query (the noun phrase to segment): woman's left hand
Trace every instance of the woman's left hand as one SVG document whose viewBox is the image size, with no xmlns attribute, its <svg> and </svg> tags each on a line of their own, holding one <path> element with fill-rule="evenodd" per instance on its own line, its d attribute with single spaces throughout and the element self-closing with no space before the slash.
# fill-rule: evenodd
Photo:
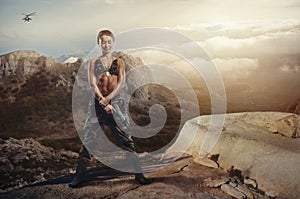
<svg viewBox="0 0 300 199">
<path fill-rule="evenodd" d="M 99 100 L 99 104 L 104 107 L 105 107 L 109 104 L 109 100 L 104 97 L 103 97 Z"/>
</svg>

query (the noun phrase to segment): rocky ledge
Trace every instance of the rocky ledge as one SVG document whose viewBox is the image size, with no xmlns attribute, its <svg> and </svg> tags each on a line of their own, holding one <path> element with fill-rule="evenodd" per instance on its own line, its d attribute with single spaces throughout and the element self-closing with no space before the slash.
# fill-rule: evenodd
<svg viewBox="0 0 300 199">
<path fill-rule="evenodd" d="M 21 170 L 16 175 L 23 176 L 23 182 L 27 174 L 32 177 L 40 175 L 35 181 L 24 187 L 0 194 L 0 198 L 159 198 L 261 198 L 265 199 L 276 198 L 299 198 L 300 192 L 299 184 L 300 180 L 299 164 L 300 160 L 299 116 L 294 114 L 273 112 L 249 112 L 245 113 L 225 114 L 225 121 L 221 134 L 214 148 L 207 154 L 206 158 L 199 158 L 199 153 L 212 116 L 201 116 L 188 121 L 184 126 L 177 139 L 188 138 L 192 131 L 198 132 L 191 145 L 181 158 L 169 165 L 159 170 L 145 175 L 152 180 L 151 184 L 142 186 L 135 181 L 133 174 L 123 173 L 104 166 L 89 168 L 87 176 L 88 180 L 83 187 L 76 189 L 69 188 L 68 184 L 72 179 L 74 170 L 69 168 L 74 168 L 77 155 L 71 152 L 57 151 L 43 146 L 31 139 L 19 140 L 12 139 L 6 140 L 1 140 L 1 176 L 5 176 L 8 184 L 13 182 L 11 175 L 16 171 Z M 31 166 L 27 168 L 28 162 Z M 1 185 L 6 183 L 1 181 Z"/>
<path fill-rule="evenodd" d="M 188 154 L 193 154 L 199 162 L 209 166 L 222 168 L 227 171 L 230 171 L 239 175 L 242 182 L 252 181 L 253 187 L 256 187 L 270 197 L 285 198 L 299 198 L 300 194 L 300 171 L 299 167 L 300 163 L 300 141 L 299 137 L 300 129 L 300 119 L 299 115 L 287 113 L 273 112 L 248 112 L 244 113 L 225 114 L 225 122 L 220 136 L 214 148 L 207 154 L 206 159 L 202 159 L 198 156 L 210 124 L 211 116 L 202 116 L 188 121 L 182 130 L 180 136 L 188 135 L 192 131 L 197 130 L 197 134 L 192 144 L 188 150 Z M 206 150 L 203 146 L 202 152 Z"/>
</svg>

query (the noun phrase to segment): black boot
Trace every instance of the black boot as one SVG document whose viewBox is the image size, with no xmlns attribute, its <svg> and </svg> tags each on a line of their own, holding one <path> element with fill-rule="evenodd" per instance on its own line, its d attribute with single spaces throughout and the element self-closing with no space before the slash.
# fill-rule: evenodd
<svg viewBox="0 0 300 199">
<path fill-rule="evenodd" d="M 85 158 L 81 157 L 79 157 L 78 162 L 78 163 L 75 175 L 72 181 L 72 182 L 69 183 L 69 187 L 74 188 L 80 187 L 82 184 L 86 179 L 86 166 L 87 160 Z"/>
<path fill-rule="evenodd" d="M 133 168 L 136 173 L 135 174 L 135 180 L 139 182 L 139 183 L 143 185 L 149 184 L 152 182 L 149 179 L 145 178 L 144 174 L 143 176 L 143 171 L 139 160 L 136 153 L 135 154 L 135 150 L 134 153 L 131 153 L 129 158 L 130 158 L 132 165 Z M 134 150 L 134 147 L 133 148 Z"/>
<path fill-rule="evenodd" d="M 135 176 L 135 180 L 137 180 L 140 184 L 144 185 L 152 183 L 151 182 L 149 179 L 145 178 L 146 177 L 142 174 L 144 173 L 136 173 Z"/>
</svg>

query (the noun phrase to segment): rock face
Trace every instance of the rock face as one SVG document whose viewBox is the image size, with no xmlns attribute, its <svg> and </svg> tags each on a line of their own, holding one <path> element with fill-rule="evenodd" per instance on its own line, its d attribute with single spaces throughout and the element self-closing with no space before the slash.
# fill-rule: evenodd
<svg viewBox="0 0 300 199">
<path fill-rule="evenodd" d="M 7 140 L 0 139 L 0 161 L 1 165 L 0 170 L 0 182 L 1 180 L 0 190 L 5 190 L 22 186 L 52 178 L 60 176 L 69 174 L 72 169 L 75 165 L 76 159 L 79 155 L 70 151 L 60 150 L 62 151 L 56 151 L 51 148 L 43 146 L 38 142 L 33 139 L 23 139 L 19 140 L 11 138 Z"/>
<path fill-rule="evenodd" d="M 240 172 L 244 180 L 250 178 L 256 181 L 259 189 L 263 191 L 269 196 L 283 198 L 298 198 L 300 193 L 300 185 L 299 187 L 300 177 L 299 167 L 300 161 L 300 139 L 292 139 L 290 135 L 299 132 L 299 127 L 295 121 L 299 121 L 299 116 L 294 114 L 273 112 L 251 112 L 246 113 L 241 113 L 227 114 L 224 127 L 216 145 L 207 157 L 213 157 L 222 168 L 229 171 Z M 197 131 L 197 135 L 188 151 L 191 154 L 199 153 L 210 122 L 210 116 L 202 116 L 186 122 L 190 125 L 185 125 L 180 134 L 180 136 L 188 135 L 192 131 Z M 282 131 L 292 131 L 293 133 L 289 133 L 287 138 Z"/>
<path fill-rule="evenodd" d="M 83 60 L 79 60 L 73 64 L 61 64 L 54 58 L 41 55 L 34 51 L 26 50 L 21 50 L 5 54 L 0 56 L 0 103 L 3 102 L 13 103 L 25 89 L 28 92 L 33 92 L 39 89 L 34 88 L 27 88 L 33 80 L 36 87 L 45 87 L 45 89 L 53 87 L 66 87 L 70 88 L 71 85 L 74 80 L 74 73 L 79 67 L 82 61 Z M 65 84 L 60 84 L 63 82 Z"/>
<path fill-rule="evenodd" d="M 0 60 L 1 70 L 2 75 L 5 77 L 19 76 L 20 77 L 29 75 L 35 72 L 36 72 L 37 68 L 33 66 L 31 62 L 36 60 L 39 58 L 39 54 L 37 52 L 33 51 L 18 51 L 10 53 L 1 56 Z"/>
<path fill-rule="evenodd" d="M 53 58 L 44 56 L 40 56 L 37 52 L 28 50 L 20 50 L 22 51 L 17 51 L 13 52 L 3 55 L 0 56 L 0 62 L 1 78 L 2 76 L 0 83 L 4 86 L 8 83 L 18 83 L 19 85 L 23 83 L 31 76 L 37 72 L 42 68 L 46 68 L 49 69 L 59 65 L 61 65 L 58 61 Z"/>
</svg>

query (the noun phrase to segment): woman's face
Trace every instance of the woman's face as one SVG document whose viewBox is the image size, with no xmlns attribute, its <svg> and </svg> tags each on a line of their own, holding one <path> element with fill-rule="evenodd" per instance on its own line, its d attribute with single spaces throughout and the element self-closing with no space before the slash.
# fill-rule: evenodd
<svg viewBox="0 0 300 199">
<path fill-rule="evenodd" d="M 110 53 L 111 50 L 113 45 L 113 39 L 112 37 L 107 35 L 104 35 L 100 37 L 99 44 L 102 50 L 102 53 L 105 54 Z"/>
</svg>

